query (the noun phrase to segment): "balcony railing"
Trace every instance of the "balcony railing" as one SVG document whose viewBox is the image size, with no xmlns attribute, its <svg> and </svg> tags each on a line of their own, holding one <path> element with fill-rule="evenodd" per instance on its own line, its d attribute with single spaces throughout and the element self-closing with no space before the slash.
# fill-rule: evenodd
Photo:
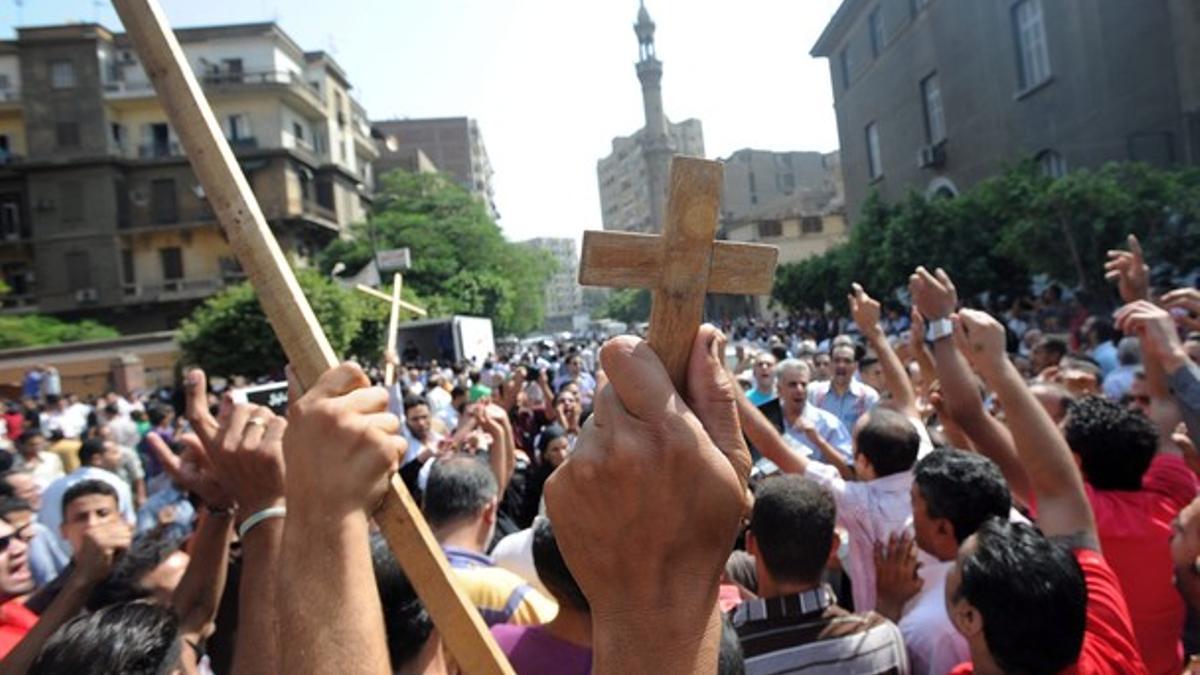
<svg viewBox="0 0 1200 675">
<path fill-rule="evenodd" d="M 215 293 L 225 286 L 225 281 L 220 278 L 200 278 L 171 280 L 150 284 L 127 283 L 123 285 L 123 295 L 126 301 L 133 302 L 146 302 L 190 299 L 206 297 Z"/>
<path fill-rule="evenodd" d="M 37 310 L 38 304 L 37 298 L 34 294 L 30 293 L 18 295 L 10 293 L 5 295 L 0 296 L 0 312 L 7 313 L 13 313 L 32 312 Z"/>
<path fill-rule="evenodd" d="M 203 85 L 226 86 L 277 84 L 294 85 L 304 90 L 324 104 L 325 99 L 321 91 L 306 81 L 298 74 L 293 71 L 280 71 L 204 73 L 200 75 Z"/>
<path fill-rule="evenodd" d="M 171 157 L 180 156 L 182 153 L 178 142 L 171 141 L 169 142 L 158 142 L 147 144 L 142 144 L 138 146 L 138 158 L 142 159 Z"/>
</svg>

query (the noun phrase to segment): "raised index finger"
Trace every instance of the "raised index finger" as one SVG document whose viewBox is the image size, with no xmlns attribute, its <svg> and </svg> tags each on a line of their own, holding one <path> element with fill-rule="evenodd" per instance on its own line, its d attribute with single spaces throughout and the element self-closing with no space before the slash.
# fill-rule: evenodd
<svg viewBox="0 0 1200 675">
<path fill-rule="evenodd" d="M 189 371 L 185 378 L 185 416 L 195 432 L 199 437 L 206 448 L 212 448 L 217 438 L 219 427 L 218 421 L 213 417 L 208 407 L 207 394 L 207 380 L 205 372 L 198 367 Z"/>
</svg>

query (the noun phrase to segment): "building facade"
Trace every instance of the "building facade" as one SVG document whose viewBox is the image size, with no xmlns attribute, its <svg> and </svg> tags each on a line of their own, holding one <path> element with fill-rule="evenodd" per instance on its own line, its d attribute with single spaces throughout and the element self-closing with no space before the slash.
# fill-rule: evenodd
<svg viewBox="0 0 1200 675">
<path fill-rule="evenodd" d="M 445 118 L 382 120 L 371 124 L 381 138 L 377 140 L 378 158 L 375 162 L 376 171 L 379 175 L 398 168 L 410 171 L 425 169 L 419 160 L 421 155 L 436 168 L 452 176 L 461 186 L 483 202 L 494 221 L 500 217 L 496 207 L 492 181 L 493 171 L 477 121 L 466 117 Z"/>
<path fill-rule="evenodd" d="M 0 312 L 42 312 L 70 318 L 97 318 L 126 332 L 174 328 L 199 302 L 243 276 L 129 40 L 94 23 L 19 29 L 17 39 L 0 45 L 0 197 L 0 272 L 12 292 L 0 299 Z M 176 35 L 281 247 L 300 265 L 344 231 L 346 225 L 366 218 L 373 182 L 371 162 L 377 155 L 364 109 L 352 98 L 346 74 L 327 53 L 303 51 L 274 23 L 179 29 Z"/>
<path fill-rule="evenodd" d="M 547 326 L 570 328 L 572 317 L 582 309 L 582 288 L 578 282 L 578 257 L 575 238 L 534 238 L 521 243 L 524 245 L 546 251 L 551 254 L 557 264 L 557 268 L 545 285 L 545 322 Z"/>
<path fill-rule="evenodd" d="M 853 221 L 872 190 L 891 202 L 910 192 L 953 195 L 1017 161 L 1035 158 L 1050 175 L 1113 161 L 1143 161 L 1162 166 L 1200 162 L 1200 7 L 1193 0 L 1146 0 L 1139 2 L 1024 0 L 844 0 L 810 53 L 829 59 L 841 148 L 848 213 Z"/>
<path fill-rule="evenodd" d="M 805 152 L 777 152 L 742 148 L 723 160 L 724 166 L 724 179 L 721 203 L 722 220 L 737 220 L 761 211 L 765 207 L 792 199 L 799 194 L 840 194 L 841 175 L 837 165 L 837 153 Z"/>
<path fill-rule="evenodd" d="M 642 91 L 645 126 L 631 136 L 614 138 L 611 155 L 599 160 L 597 168 L 603 229 L 649 233 L 660 232 L 665 209 L 671 155 L 704 156 L 702 127 L 699 120 L 689 119 L 679 123 L 671 123 L 665 115 L 661 92 L 662 62 L 657 59 L 654 43 L 655 24 L 642 4 L 634 28 L 639 44 L 639 58 L 636 69 Z"/>
</svg>

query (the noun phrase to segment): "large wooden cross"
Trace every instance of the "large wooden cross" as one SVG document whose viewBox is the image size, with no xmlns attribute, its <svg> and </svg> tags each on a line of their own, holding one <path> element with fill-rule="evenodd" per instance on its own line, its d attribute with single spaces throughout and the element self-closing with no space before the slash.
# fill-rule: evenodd
<svg viewBox="0 0 1200 675">
<path fill-rule="evenodd" d="M 254 287 L 264 311 L 302 385 L 309 386 L 338 361 L 282 253 L 174 35 L 156 0 L 114 0 L 114 4 L 140 58 L 143 66 L 227 237 L 230 245 Z M 447 561 L 406 487 L 396 476 L 375 518 L 396 557 L 433 620 L 448 649 L 467 673 L 512 675 L 512 670 L 474 606 L 452 577 Z"/>
<path fill-rule="evenodd" d="M 776 247 L 714 240 L 718 223 L 723 167 L 720 162 L 677 156 L 672 159 L 666 212 L 662 235 L 590 231 L 584 233 L 579 276 L 581 285 L 647 288 L 652 290 L 652 302 L 647 341 L 662 361 L 678 391 L 683 391 L 690 352 L 702 318 L 706 293 L 763 295 L 771 292 L 778 253 Z"/>
</svg>

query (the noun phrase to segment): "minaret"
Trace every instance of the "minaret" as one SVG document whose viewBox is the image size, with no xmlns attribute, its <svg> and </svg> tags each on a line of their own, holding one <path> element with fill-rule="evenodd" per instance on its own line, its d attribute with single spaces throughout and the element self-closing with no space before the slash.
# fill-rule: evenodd
<svg viewBox="0 0 1200 675">
<path fill-rule="evenodd" d="M 660 232 L 665 206 L 670 157 L 672 153 L 671 142 L 667 130 L 667 122 L 663 109 L 661 89 L 662 63 L 656 58 L 654 40 L 655 25 L 646 9 L 642 0 L 634 29 L 639 42 L 639 60 L 635 66 L 642 89 L 645 118 L 645 126 L 641 133 L 642 152 L 646 163 L 651 211 L 651 220 L 646 224 L 648 232 Z"/>
</svg>

